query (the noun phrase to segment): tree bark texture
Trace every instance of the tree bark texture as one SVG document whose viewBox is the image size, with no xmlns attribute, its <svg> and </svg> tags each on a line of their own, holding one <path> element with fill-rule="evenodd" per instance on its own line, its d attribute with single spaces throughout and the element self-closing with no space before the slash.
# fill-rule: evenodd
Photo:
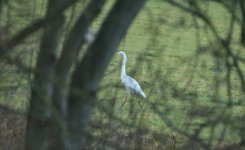
<svg viewBox="0 0 245 150">
<path fill-rule="evenodd" d="M 82 46 L 84 43 L 85 39 L 84 37 L 91 23 L 101 10 L 106 0 L 92 0 L 87 6 L 84 11 L 78 19 L 71 31 L 66 41 L 65 41 L 61 55 L 57 63 L 56 72 L 56 79 L 54 85 L 54 96 L 53 98 L 55 107 L 56 107 L 59 112 L 64 118 L 66 117 L 67 109 L 67 90 L 68 81 L 70 77 L 70 72 L 73 64 L 76 62 L 79 50 Z"/>
<path fill-rule="evenodd" d="M 84 11 L 78 19 L 68 36 L 65 42 L 64 43 L 60 58 L 59 59 L 57 63 L 56 68 L 54 84 L 53 103 L 55 108 L 62 118 L 62 120 L 66 120 L 67 108 L 67 93 L 71 69 L 73 64 L 76 62 L 79 50 L 81 48 L 85 41 L 84 36 L 88 29 L 90 24 L 99 13 L 101 10 L 105 2 L 105 0 L 92 0 L 87 6 Z M 66 131 L 61 128 L 59 128 L 59 132 L 57 134 L 57 138 L 61 137 L 62 138 L 64 139 L 60 140 L 56 140 L 61 142 L 63 143 L 58 145 L 63 145 L 64 148 L 66 148 L 66 141 L 65 132 Z"/>
<path fill-rule="evenodd" d="M 101 27 L 96 39 L 87 51 L 84 57 L 80 63 L 75 70 L 74 74 L 72 78 L 69 96 L 68 107 L 68 129 L 70 140 L 70 145 L 69 149 L 73 150 L 82 149 L 85 147 L 88 141 L 87 130 L 88 132 L 88 125 L 95 102 L 97 89 L 102 78 L 105 70 L 108 64 L 116 50 L 121 40 L 132 22 L 137 14 L 144 4 L 145 0 L 118 0 L 113 7 L 111 11 L 105 20 Z"/>
<path fill-rule="evenodd" d="M 244 0 L 240 0 L 240 4 L 242 16 L 242 19 L 241 22 L 242 20 L 241 25 L 241 43 L 245 48 L 245 4 Z"/>
<path fill-rule="evenodd" d="M 26 135 L 26 149 L 35 150 L 39 150 L 52 149 L 52 143 L 55 143 L 52 138 L 53 134 L 58 127 L 54 127 L 53 112 L 54 111 L 52 105 L 51 100 L 53 92 L 54 69 L 56 61 L 56 54 L 60 40 L 61 35 L 64 22 L 64 17 L 62 14 L 60 17 L 44 27 L 44 29 L 41 41 L 40 50 L 37 60 L 36 68 L 34 78 L 34 83 L 32 89 L 30 104 L 28 115 L 28 119 Z M 53 13 L 56 7 L 60 4 L 61 0 L 49 0 L 47 10 L 46 17 Z"/>
<path fill-rule="evenodd" d="M 20 31 L 10 39 L 1 43 L 0 44 L 0 58 L 10 53 L 11 52 L 13 52 L 14 48 L 15 47 L 25 40 L 27 38 L 31 36 L 31 34 L 32 34 L 45 26 L 50 25 L 48 24 L 52 22 L 56 19 L 60 17 L 62 17 L 64 11 L 70 6 L 77 2 L 79 0 L 64 0 L 64 2 L 57 4 L 55 8 L 51 12 L 42 19 L 37 20 L 33 23 Z"/>
</svg>

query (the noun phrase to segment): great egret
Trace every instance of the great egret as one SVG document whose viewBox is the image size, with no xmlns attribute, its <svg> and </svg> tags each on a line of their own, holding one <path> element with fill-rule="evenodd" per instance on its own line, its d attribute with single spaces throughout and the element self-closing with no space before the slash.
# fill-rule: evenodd
<svg viewBox="0 0 245 150">
<path fill-rule="evenodd" d="M 121 78 L 122 82 L 124 85 L 127 91 L 128 91 L 130 95 L 135 96 L 140 96 L 144 98 L 145 99 L 146 99 L 146 95 L 145 94 L 136 80 L 126 74 L 126 66 L 127 58 L 125 52 L 121 51 L 117 52 L 123 57 L 123 60 L 121 70 Z M 122 109 L 122 107 L 125 103 L 127 99 L 126 97 L 126 99 L 122 105 L 121 107 Z M 142 107 L 139 101 L 138 100 L 138 104 L 139 102 L 141 109 Z"/>
</svg>

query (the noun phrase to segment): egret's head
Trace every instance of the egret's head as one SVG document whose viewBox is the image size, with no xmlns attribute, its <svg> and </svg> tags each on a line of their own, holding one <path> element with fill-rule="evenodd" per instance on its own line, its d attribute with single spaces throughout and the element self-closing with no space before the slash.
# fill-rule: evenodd
<svg viewBox="0 0 245 150">
<path fill-rule="evenodd" d="M 121 51 L 119 51 L 118 54 L 122 55 L 120 56 L 125 56 L 126 55 L 125 52 Z"/>
</svg>

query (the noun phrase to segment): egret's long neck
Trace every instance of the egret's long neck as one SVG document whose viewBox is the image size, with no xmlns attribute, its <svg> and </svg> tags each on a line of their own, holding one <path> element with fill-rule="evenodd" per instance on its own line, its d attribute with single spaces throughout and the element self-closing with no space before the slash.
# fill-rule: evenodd
<svg viewBox="0 0 245 150">
<path fill-rule="evenodd" d="M 123 59 L 121 71 L 121 78 L 124 78 L 122 77 L 126 75 L 126 65 L 127 59 L 126 55 L 122 55 L 123 57 Z"/>
</svg>

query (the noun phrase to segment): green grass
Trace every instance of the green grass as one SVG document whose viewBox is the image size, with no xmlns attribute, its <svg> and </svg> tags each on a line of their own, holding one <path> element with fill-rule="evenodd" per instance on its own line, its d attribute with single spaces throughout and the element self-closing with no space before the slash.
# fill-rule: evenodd
<svg viewBox="0 0 245 150">
<path fill-rule="evenodd" d="M 105 110 L 101 111 L 99 107 L 97 109 L 93 119 L 96 121 L 101 121 L 103 125 L 109 124 L 112 117 L 114 122 L 118 127 L 118 132 L 128 133 L 133 132 L 154 143 L 149 143 L 153 148 L 161 145 L 170 149 L 171 144 L 168 145 L 168 141 L 174 134 L 177 146 L 181 147 L 188 142 L 187 138 L 176 130 L 171 128 L 167 121 L 170 120 L 172 124 L 183 131 L 192 134 L 196 128 L 196 124 L 205 122 L 210 119 L 216 119 L 222 115 L 222 110 L 226 109 L 224 115 L 225 119 L 230 120 L 224 140 L 221 145 L 238 143 L 240 139 L 239 132 L 236 127 L 243 125 L 238 123 L 240 118 L 245 115 L 245 110 L 244 106 L 239 106 L 225 107 L 228 100 L 225 81 L 226 71 L 224 62 L 221 63 L 222 72 L 218 76 L 220 84 L 217 92 L 215 85 L 217 75 L 214 71 L 216 67 L 215 60 L 213 56 L 213 50 L 209 50 L 197 56 L 197 46 L 195 34 L 196 30 L 193 25 L 192 16 L 160 0 L 148 1 L 146 5 L 137 17 L 127 33 L 118 50 L 125 50 L 128 58 L 127 68 L 127 72 L 138 81 L 149 98 L 144 102 L 144 108 L 142 111 L 134 98 L 133 98 L 126 103 L 122 110 L 119 109 L 127 94 L 120 80 L 120 71 L 121 57 L 115 54 L 110 63 L 106 71 L 100 87 L 107 85 L 106 88 L 101 88 L 99 92 L 99 102 Z M 212 20 L 218 32 L 222 37 L 225 36 L 229 27 L 228 18 L 230 16 L 224 8 L 215 3 L 210 3 L 208 14 Z M 4 101 L 3 96 L 0 97 L 0 103 L 7 103 L 17 108 L 26 108 L 28 95 L 26 91 L 21 88 L 19 88 L 9 102 Z M 214 137 L 213 144 L 217 144 L 220 135 L 225 124 L 221 123 L 215 127 L 212 133 L 210 125 L 204 128 L 200 133 L 200 138 L 207 142 L 214 132 Z M 232 84 L 233 102 L 244 101 L 244 95 L 241 94 L 241 88 L 239 79 L 234 70 L 232 74 Z M 205 31 L 203 21 L 197 20 L 200 25 L 201 47 L 210 44 L 211 40 L 215 45 L 215 40 L 212 35 L 210 30 Z M 240 52 L 240 56 L 245 56 L 244 48 L 238 46 L 240 30 L 239 25 L 235 23 L 235 28 L 233 36 L 234 40 L 232 44 L 236 51 Z M 98 30 L 105 16 L 111 8 L 113 1 L 109 1 L 102 14 L 98 17 L 93 25 L 94 30 Z M 14 76 L 9 77 L 3 77 L 7 80 L 0 82 L 0 87 L 6 83 L 10 83 Z M 28 83 L 24 81 L 23 77 L 19 76 L 19 83 L 26 88 Z M 95 133 L 99 138 L 103 138 L 107 131 L 103 131 Z M 145 134 L 139 134 L 134 130 L 143 129 Z M 222 55 L 224 50 L 217 45 L 217 47 Z M 21 24 L 25 26 L 29 22 L 22 20 Z M 134 110 L 130 116 L 129 114 L 130 108 Z M 42 11 L 39 7 L 37 11 Z"/>
<path fill-rule="evenodd" d="M 177 127 L 187 132 L 192 133 L 194 128 L 189 127 L 184 124 L 198 121 L 202 123 L 213 116 L 218 117 L 228 100 L 226 89 L 226 83 L 225 78 L 226 74 L 225 63 L 221 64 L 222 71 L 218 76 L 220 82 L 218 98 L 215 89 L 216 75 L 215 70 L 216 66 L 214 58 L 211 50 L 205 53 L 196 57 L 196 40 L 192 17 L 190 14 L 184 13 L 178 9 L 166 3 L 157 1 L 149 1 L 135 21 L 127 33 L 125 41 L 121 43 L 119 50 L 125 50 L 128 58 L 127 69 L 128 73 L 135 69 L 139 68 L 133 76 L 141 83 L 147 96 L 149 96 L 149 91 L 153 89 L 153 93 L 147 103 L 143 112 L 139 112 L 137 116 L 143 116 L 144 123 L 142 125 L 163 135 L 170 134 L 175 131 L 167 127 L 163 116 L 157 114 L 149 105 L 156 103 L 160 103 L 162 108 L 162 113 L 168 106 L 171 110 L 167 115 Z M 211 2 L 208 15 L 212 20 L 220 36 L 225 36 L 229 27 L 226 18 L 230 16 L 223 7 Z M 102 84 L 116 83 L 120 84 L 120 67 L 121 59 L 118 55 L 114 57 L 107 71 L 116 70 L 110 74 L 106 74 Z M 241 88 L 240 84 L 237 80 L 237 76 L 234 72 L 232 75 L 232 84 L 233 102 L 237 102 L 242 99 Z M 237 130 L 232 127 L 228 128 L 222 145 L 230 144 L 239 142 L 239 138 Z M 208 114 L 201 119 L 197 118 L 192 118 L 188 113 L 193 110 L 193 106 L 201 111 L 205 112 L 206 109 L 201 110 L 201 108 L 215 108 L 212 114 Z M 122 87 L 118 89 L 117 102 L 115 109 L 119 109 L 122 100 L 126 95 L 126 90 Z M 206 29 L 200 29 L 201 41 L 201 47 L 209 44 Z M 207 126 L 200 134 L 200 137 L 207 142 L 211 135 L 211 127 Z M 218 124 L 214 131 L 214 139 L 213 144 L 217 144 L 217 141 L 222 132 L 223 126 Z M 129 119 L 126 112 L 129 111 L 130 104 L 128 102 L 123 111 L 116 112 L 115 115 L 124 118 Z M 237 107 L 225 108 L 230 112 L 239 112 L 244 115 L 245 111 L 244 105 Z M 238 24 L 236 24 L 233 37 L 234 47 L 239 41 L 239 31 Z M 109 99 L 113 97 L 113 92 L 110 90 L 102 94 L 101 98 Z M 162 76 L 153 83 L 154 72 L 160 68 Z M 237 113 L 232 113 L 227 116 L 232 122 L 236 122 Z M 138 56 L 145 51 L 139 66 L 135 66 Z M 209 35 L 211 35 L 211 40 L 215 41 L 209 29 Z M 204 25 L 199 19 L 198 21 L 202 27 Z M 241 55 L 245 55 L 244 51 L 240 51 Z M 137 112 L 140 108 L 135 105 Z M 193 64 L 197 61 L 196 65 Z M 221 48 L 219 51 L 223 51 Z"/>
</svg>

